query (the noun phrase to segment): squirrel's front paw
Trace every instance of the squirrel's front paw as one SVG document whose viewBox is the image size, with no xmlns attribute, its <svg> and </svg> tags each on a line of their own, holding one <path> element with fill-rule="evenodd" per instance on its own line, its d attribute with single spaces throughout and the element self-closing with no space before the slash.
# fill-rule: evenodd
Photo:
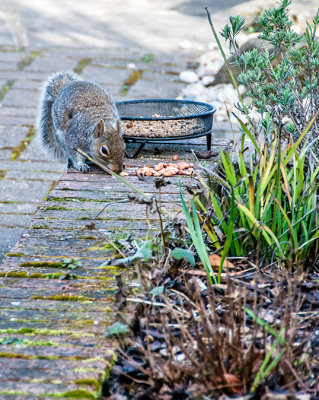
<svg viewBox="0 0 319 400">
<path fill-rule="evenodd" d="M 90 170 L 91 169 L 90 166 L 86 165 L 88 164 L 82 163 L 84 164 L 77 164 L 79 163 L 75 164 L 74 166 L 78 171 L 82 172 L 86 172 Z"/>
</svg>

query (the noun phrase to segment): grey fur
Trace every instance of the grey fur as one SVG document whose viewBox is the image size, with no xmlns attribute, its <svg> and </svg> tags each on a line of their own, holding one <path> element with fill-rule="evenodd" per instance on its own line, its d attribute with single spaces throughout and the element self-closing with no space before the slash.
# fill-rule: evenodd
<svg viewBox="0 0 319 400">
<path fill-rule="evenodd" d="M 89 169 L 84 157 L 75 150 L 78 148 L 84 151 L 100 162 L 111 165 L 111 168 L 119 172 L 122 168 L 125 147 L 120 128 L 118 111 L 112 98 L 103 87 L 93 82 L 83 80 L 75 73 L 69 71 L 56 73 L 48 79 L 44 86 L 40 99 L 38 117 L 36 124 L 37 137 L 44 147 L 57 158 L 71 162 L 75 168 L 81 171 L 85 171 Z M 108 156 L 103 155 L 101 151 L 102 146 L 107 146 Z M 103 131 L 98 130 L 102 125 Z"/>
</svg>

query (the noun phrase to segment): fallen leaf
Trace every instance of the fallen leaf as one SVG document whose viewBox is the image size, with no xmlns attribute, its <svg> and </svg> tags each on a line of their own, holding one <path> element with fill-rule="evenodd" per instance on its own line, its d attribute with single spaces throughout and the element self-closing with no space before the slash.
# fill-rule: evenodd
<svg viewBox="0 0 319 400">
<path fill-rule="evenodd" d="M 225 382 L 228 390 L 235 394 L 240 395 L 242 394 L 242 385 L 238 377 L 233 374 L 227 373 L 226 373 L 222 376 L 224 377 L 219 377 L 216 379 L 218 383 L 220 383 Z"/>
<path fill-rule="evenodd" d="M 210 254 L 209 257 L 210 263 L 213 269 L 218 271 L 219 266 L 221 261 L 221 257 L 219 255 L 215 254 Z M 223 269 L 226 268 L 231 268 L 235 269 L 235 265 L 226 259 L 225 259 L 223 263 Z M 199 266 L 203 266 L 203 265 L 200 261 Z"/>
</svg>

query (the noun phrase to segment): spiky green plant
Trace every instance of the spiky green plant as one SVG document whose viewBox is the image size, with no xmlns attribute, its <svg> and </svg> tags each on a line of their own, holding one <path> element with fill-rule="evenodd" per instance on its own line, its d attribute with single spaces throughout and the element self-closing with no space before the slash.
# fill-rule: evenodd
<svg viewBox="0 0 319 400">
<path fill-rule="evenodd" d="M 244 146 L 245 134 L 242 139 L 241 148 L 236 150 L 236 161 L 232 160 L 230 154 L 221 150 L 221 159 L 220 168 L 216 171 L 207 171 L 213 185 L 208 184 L 202 177 L 201 182 L 206 190 L 207 197 L 206 203 L 197 196 L 198 209 L 206 216 L 210 215 L 209 223 L 206 223 L 206 230 L 210 239 L 211 248 L 222 254 L 221 267 L 225 256 L 241 257 L 250 256 L 255 263 L 261 265 L 263 261 L 271 262 L 278 261 L 287 265 L 299 265 L 309 261 L 318 253 L 319 239 L 318 186 L 319 167 L 315 168 L 311 162 L 307 162 L 306 153 L 307 143 L 298 155 L 297 149 L 307 133 L 318 113 L 301 135 L 296 143 L 291 143 L 282 150 L 275 132 L 270 148 L 262 144 L 258 149 L 259 155 L 254 163 L 251 155 L 248 164 L 244 158 Z M 246 131 L 248 127 L 240 121 Z M 219 280 L 221 271 L 220 267 Z"/>
</svg>

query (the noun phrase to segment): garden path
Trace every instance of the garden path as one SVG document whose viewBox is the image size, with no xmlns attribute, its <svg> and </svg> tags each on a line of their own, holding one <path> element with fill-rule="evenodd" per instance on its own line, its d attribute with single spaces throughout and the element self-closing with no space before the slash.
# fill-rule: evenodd
<svg viewBox="0 0 319 400">
<path fill-rule="evenodd" d="M 110 91 L 116 100 L 124 98 L 145 98 L 176 97 L 184 85 L 178 78 L 179 71 L 192 67 L 197 54 L 206 49 L 211 39 L 211 33 L 202 15 L 202 1 L 182 2 L 177 0 L 141 1 L 122 0 L 120 9 L 116 0 L 67 1 L 35 0 L 31 3 L 20 0 L 2 0 L 0 6 L 0 260 L 6 255 L 0 270 L 0 400 L 69 398 L 96 399 L 101 391 L 101 384 L 112 363 L 114 346 L 103 337 L 109 323 L 129 317 L 117 313 L 113 307 L 115 283 L 112 267 L 100 265 L 111 255 L 105 240 L 95 231 L 84 228 L 106 204 L 111 204 L 96 220 L 95 225 L 111 238 L 131 232 L 142 238 L 147 232 L 145 206 L 121 201 L 127 198 L 128 189 L 108 175 L 95 173 L 65 173 L 65 164 L 47 159 L 33 140 L 40 86 L 48 75 L 59 70 L 71 69 L 90 79 L 97 81 Z M 190 148 L 204 149 L 203 140 L 186 146 L 162 147 L 160 155 L 154 156 L 154 146 L 147 146 L 139 159 L 134 161 L 128 160 L 129 180 L 137 184 L 140 189 L 150 193 L 156 192 L 151 178 L 145 182 L 138 181 L 134 174 L 134 166 L 154 163 L 175 153 L 185 160 L 191 158 Z M 178 212 L 178 185 L 174 177 L 173 184 L 163 188 L 162 200 L 170 205 L 172 212 Z M 214 19 L 218 29 L 225 23 L 232 9 L 225 7 L 225 1 L 215 1 Z M 235 12 L 251 15 L 260 7 L 258 1 L 234 1 L 230 4 L 236 6 Z M 132 64 L 143 73 L 127 92 L 126 83 L 132 72 Z M 63 268 L 64 258 L 79 258 L 81 265 L 74 270 Z M 215 130 L 221 138 L 229 131 L 228 125 L 215 125 Z M 297 0 L 296 4 L 301 7 L 313 10 L 316 2 Z M 213 146 L 225 145 L 225 139 L 214 139 Z M 158 222 L 154 216 L 150 227 L 158 230 Z M 189 183 L 189 178 L 184 178 L 183 184 Z M 77 279 L 69 279 L 73 273 Z"/>
</svg>

